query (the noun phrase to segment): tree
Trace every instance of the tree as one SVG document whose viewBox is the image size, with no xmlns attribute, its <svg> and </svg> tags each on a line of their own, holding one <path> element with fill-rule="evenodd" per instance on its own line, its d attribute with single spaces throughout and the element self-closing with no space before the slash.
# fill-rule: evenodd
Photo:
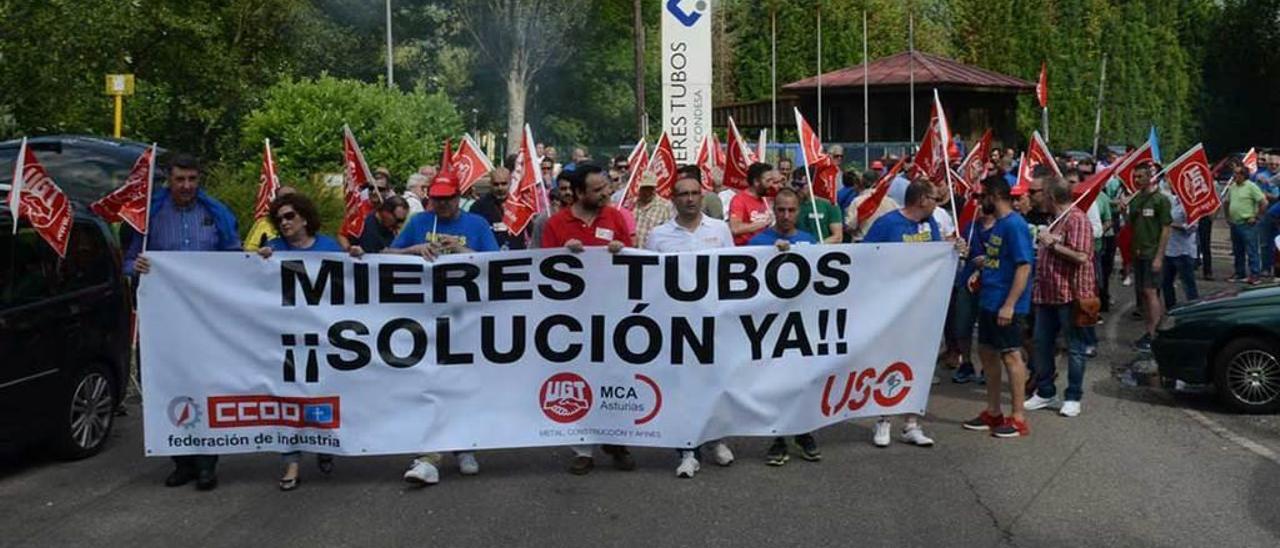
<svg viewBox="0 0 1280 548">
<path fill-rule="evenodd" d="M 573 50 L 573 36 L 583 21 L 587 6 L 585 0 L 477 0 L 473 2 L 464 2 L 459 8 L 459 15 L 475 46 L 487 63 L 498 69 L 507 91 L 507 126 L 508 150 L 517 149 L 522 135 L 529 90 L 535 78 L 545 69 L 554 65 Z"/>
</svg>

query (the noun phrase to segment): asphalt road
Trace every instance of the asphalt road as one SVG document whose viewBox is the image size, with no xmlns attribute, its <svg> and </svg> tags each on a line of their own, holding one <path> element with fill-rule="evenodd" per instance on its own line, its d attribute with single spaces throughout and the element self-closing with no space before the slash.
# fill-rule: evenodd
<svg viewBox="0 0 1280 548">
<path fill-rule="evenodd" d="M 675 456 L 668 450 L 636 450 L 639 471 L 615 472 L 599 457 L 596 471 L 584 478 L 567 474 L 568 449 L 528 449 L 481 453 L 482 475 L 462 478 L 450 458 L 439 486 L 413 489 L 399 480 L 409 457 L 339 459 L 334 475 L 322 478 L 308 459 L 300 489 L 287 494 L 277 490 L 278 459 L 273 455 L 231 456 L 221 461 L 219 489 L 209 493 L 161 486 L 170 462 L 142 457 L 140 410 L 135 405 L 119 423 L 107 450 L 95 458 L 67 464 L 29 453 L 0 461 L 0 546 L 395 546 L 606 545 L 825 546 L 1280 546 L 1280 417 L 1233 416 L 1209 397 L 1173 394 L 1120 380 L 1133 355 L 1127 346 L 1138 334 L 1138 322 L 1125 318 L 1132 307 L 1132 290 L 1117 287 L 1118 307 L 1101 330 L 1100 357 L 1089 362 L 1083 415 L 1068 420 L 1048 411 L 1033 412 L 1030 438 L 1000 441 L 959 427 L 982 408 L 982 387 L 945 383 L 935 386 L 926 428 L 938 443 L 931 450 L 898 444 L 880 450 L 869 444 L 871 421 L 842 424 L 817 433 L 825 459 L 815 464 L 796 459 L 781 469 L 764 466 L 765 439 L 729 440 L 740 460 L 730 468 L 707 467 L 692 481 L 674 478 Z"/>
</svg>

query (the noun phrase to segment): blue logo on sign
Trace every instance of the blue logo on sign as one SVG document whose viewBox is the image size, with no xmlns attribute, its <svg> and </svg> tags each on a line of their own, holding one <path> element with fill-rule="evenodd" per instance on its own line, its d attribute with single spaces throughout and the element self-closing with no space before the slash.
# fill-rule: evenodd
<svg viewBox="0 0 1280 548">
<path fill-rule="evenodd" d="M 305 423 L 325 424 L 333 421 L 333 407 L 328 404 L 322 404 L 320 405 L 308 405 L 304 407 Z"/>
<path fill-rule="evenodd" d="M 668 0 L 666 4 L 667 10 L 683 25 L 687 27 L 692 27 L 699 21 L 707 7 L 707 0 L 698 0 L 694 5 L 694 10 L 691 12 L 686 12 L 681 6 L 684 0 Z"/>
</svg>

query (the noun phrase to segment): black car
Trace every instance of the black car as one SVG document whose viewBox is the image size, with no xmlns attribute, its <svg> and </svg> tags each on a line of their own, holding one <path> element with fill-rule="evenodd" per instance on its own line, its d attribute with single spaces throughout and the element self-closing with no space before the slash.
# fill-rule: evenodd
<svg viewBox="0 0 1280 548">
<path fill-rule="evenodd" d="M 42 165 L 48 170 L 50 176 L 72 201 L 87 205 L 97 200 L 122 184 L 135 161 L 150 145 L 133 141 L 81 135 L 54 135 L 28 138 L 28 145 Z M 21 142 L 19 139 L 0 142 L 0 187 L 6 188 L 12 181 L 14 165 Z M 155 174 L 155 185 L 161 186 L 165 178 L 165 172 L 158 165 Z M 164 154 L 164 149 L 158 149 L 159 156 Z"/>
<path fill-rule="evenodd" d="M 60 456 L 81 459 L 99 452 L 107 440 L 127 386 L 131 345 L 131 295 L 121 269 L 121 251 L 109 227 L 97 217 L 77 207 L 65 259 L 58 256 L 23 219 L 14 235 L 12 217 L 6 207 L 0 207 L 0 450 L 17 449 L 36 442 L 51 442 Z"/>
</svg>

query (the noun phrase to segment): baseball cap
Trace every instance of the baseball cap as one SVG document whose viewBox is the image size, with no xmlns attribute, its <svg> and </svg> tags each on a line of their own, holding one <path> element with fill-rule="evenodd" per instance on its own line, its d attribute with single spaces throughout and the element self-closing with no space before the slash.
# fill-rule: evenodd
<svg viewBox="0 0 1280 548">
<path fill-rule="evenodd" d="M 832 156 L 843 156 L 844 152 L 842 146 L 837 144 L 838 145 L 831 145 L 828 149 L 828 154 Z"/>
<path fill-rule="evenodd" d="M 656 187 L 656 176 L 651 173 L 645 173 L 641 178 L 638 183 L 638 187 Z"/>
<path fill-rule="evenodd" d="M 1027 185 L 1014 185 L 1010 190 L 1010 197 L 1016 197 L 1024 195 L 1027 193 L 1028 189 Z"/>
<path fill-rule="evenodd" d="M 452 175 L 441 173 L 433 180 L 428 189 L 428 197 L 440 199 L 445 198 L 452 198 L 460 193 L 458 182 Z"/>
</svg>

